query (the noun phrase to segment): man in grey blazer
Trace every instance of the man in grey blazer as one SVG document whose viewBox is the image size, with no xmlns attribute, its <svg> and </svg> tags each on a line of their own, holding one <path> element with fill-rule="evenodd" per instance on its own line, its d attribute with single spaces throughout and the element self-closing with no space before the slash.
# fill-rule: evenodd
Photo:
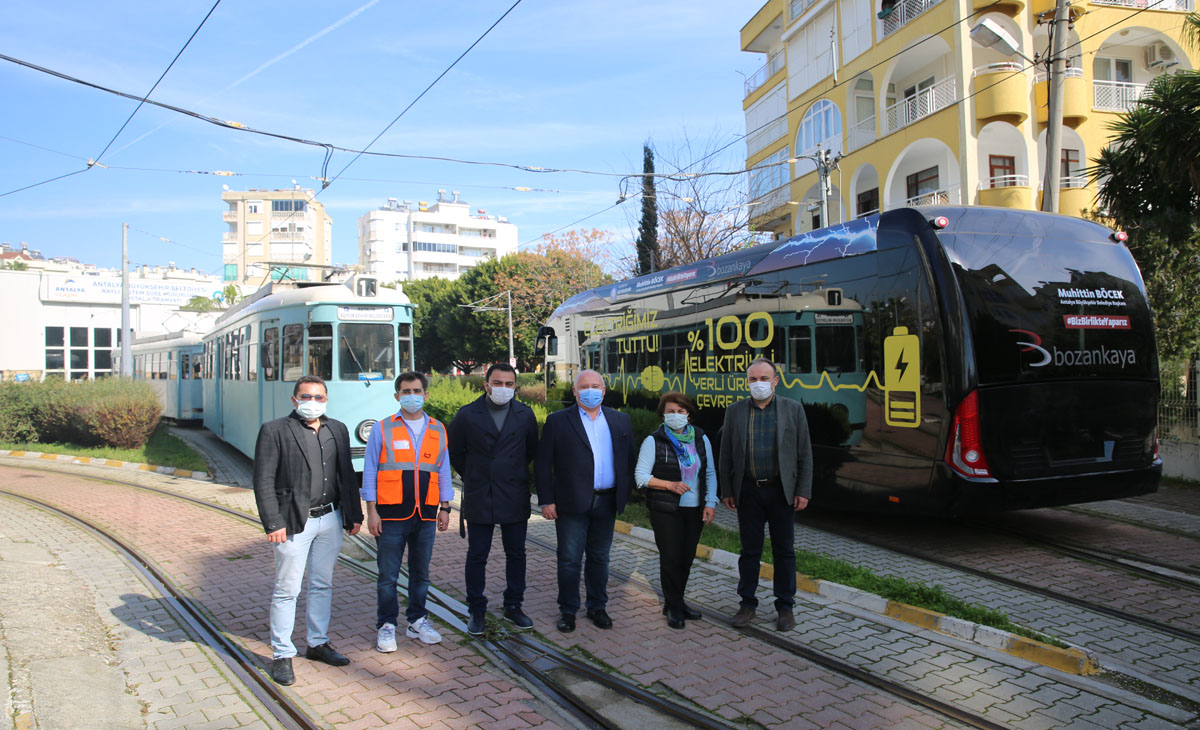
<svg viewBox="0 0 1200 730">
<path fill-rule="evenodd" d="M 342 530 L 352 536 L 359 531 L 363 518 L 358 492 L 358 479 L 352 466 L 348 430 L 342 422 L 324 416 L 328 396 L 324 381 L 316 376 L 302 376 L 296 383 L 292 400 L 295 410 L 288 416 L 262 424 L 255 448 L 253 483 L 260 519 L 274 552 L 275 577 L 270 609 L 270 634 L 273 657 L 271 676 L 279 685 L 291 685 L 295 679 L 291 661 L 297 652 L 292 640 L 296 605 L 306 567 L 310 570 L 307 598 L 307 658 L 337 666 L 349 664 L 349 659 L 335 650 L 328 639 L 334 567 L 342 544 Z"/>
<path fill-rule="evenodd" d="M 790 399 L 773 397 L 779 381 L 775 363 L 759 357 L 747 368 L 747 379 L 751 397 L 739 400 L 727 408 L 723 425 L 718 468 L 720 495 L 727 507 L 737 512 L 741 542 L 738 589 L 740 607 L 731 624 L 739 628 L 747 626 L 753 618 L 758 602 L 756 597 L 765 526 L 769 529 L 773 547 L 775 604 L 778 615 L 776 629 L 783 632 L 795 627 L 793 607 L 796 588 L 794 534 L 794 513 L 807 507 L 811 495 L 812 455 L 808 425 L 802 404 Z"/>
</svg>

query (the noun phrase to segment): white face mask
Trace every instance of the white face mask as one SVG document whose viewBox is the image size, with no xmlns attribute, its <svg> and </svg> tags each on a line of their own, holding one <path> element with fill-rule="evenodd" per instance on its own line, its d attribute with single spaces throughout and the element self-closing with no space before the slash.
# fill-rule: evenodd
<svg viewBox="0 0 1200 730">
<path fill-rule="evenodd" d="M 490 400 L 495 404 L 501 406 L 505 405 L 511 401 L 514 396 L 514 389 L 506 387 L 492 386 L 489 396 Z"/>
<path fill-rule="evenodd" d="M 307 421 L 315 420 L 326 414 L 326 402 L 311 401 L 299 401 L 295 409 L 298 415 Z"/>
<path fill-rule="evenodd" d="M 756 400 L 762 401 L 767 399 L 772 395 L 773 389 L 772 383 L 768 381 L 756 381 L 749 384 L 749 389 L 752 397 Z"/>
<path fill-rule="evenodd" d="M 666 413 L 664 416 L 664 422 L 667 427 L 675 431 L 679 431 L 686 427 L 688 423 L 688 413 Z"/>
</svg>

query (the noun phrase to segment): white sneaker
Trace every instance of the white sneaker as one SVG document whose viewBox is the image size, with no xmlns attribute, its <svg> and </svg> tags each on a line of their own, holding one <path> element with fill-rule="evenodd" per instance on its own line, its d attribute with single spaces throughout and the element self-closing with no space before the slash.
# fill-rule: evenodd
<svg viewBox="0 0 1200 730">
<path fill-rule="evenodd" d="M 407 638 L 417 639 L 426 644 L 436 644 L 441 642 L 442 638 L 426 615 L 414 622 L 410 623 L 406 631 Z"/>
<path fill-rule="evenodd" d="M 394 624 L 386 623 L 378 629 L 377 642 L 377 651 L 385 653 L 389 653 L 397 651 L 396 632 L 396 628 Z"/>
</svg>

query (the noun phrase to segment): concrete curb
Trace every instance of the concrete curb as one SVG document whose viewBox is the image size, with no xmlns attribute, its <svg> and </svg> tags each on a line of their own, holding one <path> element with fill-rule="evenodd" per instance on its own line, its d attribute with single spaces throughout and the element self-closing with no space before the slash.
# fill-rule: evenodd
<svg viewBox="0 0 1200 730">
<path fill-rule="evenodd" d="M 5 456 L 35 460 L 109 467 L 137 471 L 146 471 L 171 476 L 207 481 L 212 481 L 212 475 L 198 471 L 162 466 L 158 466 L 137 462 L 131 462 L 95 457 L 88 457 L 32 451 L 10 450 L 0 449 L 0 456 Z"/>
<path fill-rule="evenodd" d="M 824 580 L 818 580 L 796 573 L 798 589 L 916 626 L 932 630 L 1025 660 L 1067 673 L 1078 675 L 1093 675 L 1102 672 L 1097 656 L 1092 652 L 1074 647 L 1064 649 L 1009 632 L 929 610 L 894 601 L 850 587 Z M 696 556 L 718 565 L 737 568 L 738 555 L 699 544 Z M 653 543 L 653 531 L 618 520 L 615 531 Z M 774 576 L 774 565 L 760 562 L 760 579 L 771 580 Z"/>
</svg>

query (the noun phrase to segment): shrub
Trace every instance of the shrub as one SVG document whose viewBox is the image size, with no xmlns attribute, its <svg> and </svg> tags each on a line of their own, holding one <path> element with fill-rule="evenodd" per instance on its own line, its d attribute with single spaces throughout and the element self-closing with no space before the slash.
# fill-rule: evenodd
<svg viewBox="0 0 1200 730">
<path fill-rule="evenodd" d="M 662 422 L 654 411 L 641 408 L 625 407 L 618 410 L 629 415 L 631 419 L 635 444 L 635 449 L 640 447 L 645 438 L 655 431 Z"/>
<path fill-rule="evenodd" d="M 19 442 L 68 443 L 83 446 L 108 445 L 123 448 L 135 448 L 143 446 L 161 416 L 161 406 L 152 388 L 147 383 L 125 379 L 107 378 L 102 380 L 71 383 L 56 379 L 37 383 L 6 384 L 0 392 L 4 400 L 0 410 L 4 423 L 0 428 L 0 439 Z"/>
<path fill-rule="evenodd" d="M 23 383 L 0 383 L 0 441 L 23 443 L 36 442 L 38 438 L 32 406 L 29 396 L 33 390 Z"/>
<path fill-rule="evenodd" d="M 516 397 L 520 400 L 526 402 L 535 402 L 541 404 L 546 404 L 546 389 L 544 383 L 534 383 L 536 384 L 519 385 L 516 391 Z"/>
<path fill-rule="evenodd" d="M 481 394 L 481 390 L 474 389 L 465 384 L 462 379 L 445 377 L 440 377 L 431 381 L 425 406 L 426 412 L 444 423 L 449 423 L 460 408 L 477 399 Z"/>
<path fill-rule="evenodd" d="M 145 444 L 158 423 L 161 415 L 161 407 L 151 392 L 151 399 L 142 398 L 132 393 L 126 396 L 106 399 L 93 406 L 82 409 L 81 416 L 89 431 L 102 443 L 119 448 L 138 448 Z"/>
</svg>

